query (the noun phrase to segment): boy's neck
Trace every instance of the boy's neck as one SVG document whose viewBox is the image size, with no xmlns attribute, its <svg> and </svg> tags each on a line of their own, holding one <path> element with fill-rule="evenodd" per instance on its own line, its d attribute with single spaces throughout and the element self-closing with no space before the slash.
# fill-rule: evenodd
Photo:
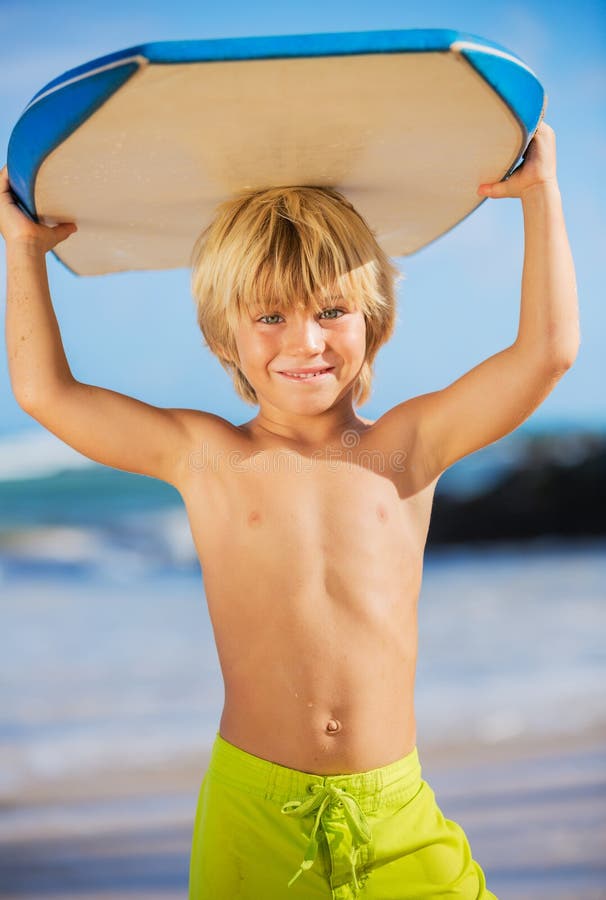
<svg viewBox="0 0 606 900">
<path fill-rule="evenodd" d="M 308 416 L 289 413 L 274 407 L 261 407 L 256 417 L 246 423 L 246 427 L 253 430 L 258 429 L 292 441 L 304 446 L 322 446 L 342 440 L 343 433 L 350 429 L 357 430 L 369 422 L 357 416 L 350 403 L 346 405 L 337 405 L 319 414 Z"/>
</svg>

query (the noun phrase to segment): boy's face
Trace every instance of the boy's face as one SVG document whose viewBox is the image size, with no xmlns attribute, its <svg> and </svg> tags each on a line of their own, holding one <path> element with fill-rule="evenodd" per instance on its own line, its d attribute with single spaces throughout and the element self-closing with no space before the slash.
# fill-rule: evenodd
<svg viewBox="0 0 606 900">
<path fill-rule="evenodd" d="M 323 301 L 323 309 L 318 313 L 301 307 L 296 310 L 273 313 L 261 308 L 249 309 L 241 316 L 235 338 L 240 360 L 240 368 L 256 392 L 259 404 L 268 403 L 280 410 L 302 415 L 313 415 L 328 409 L 350 390 L 365 360 L 366 340 L 366 327 L 363 313 L 344 297 L 336 295 Z M 298 370 L 316 368 L 330 370 L 311 377 L 299 378 L 285 374 Z"/>
</svg>

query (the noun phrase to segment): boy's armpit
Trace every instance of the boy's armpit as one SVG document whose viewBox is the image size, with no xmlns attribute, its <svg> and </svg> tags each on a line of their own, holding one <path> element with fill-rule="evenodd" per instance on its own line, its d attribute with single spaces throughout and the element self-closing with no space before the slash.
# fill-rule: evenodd
<svg viewBox="0 0 606 900">
<path fill-rule="evenodd" d="M 373 430 L 381 452 L 389 458 L 395 453 L 400 453 L 404 464 L 403 475 L 408 489 L 415 492 L 425 489 L 435 478 L 431 461 L 427 460 L 420 438 L 419 423 L 423 413 L 425 397 L 430 395 L 421 395 L 402 402 L 391 408 L 375 421 Z"/>
</svg>

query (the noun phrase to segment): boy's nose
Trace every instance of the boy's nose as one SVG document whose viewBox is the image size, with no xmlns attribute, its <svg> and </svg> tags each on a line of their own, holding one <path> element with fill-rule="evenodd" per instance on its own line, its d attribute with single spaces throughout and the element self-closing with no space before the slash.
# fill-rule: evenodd
<svg viewBox="0 0 606 900">
<path fill-rule="evenodd" d="M 321 351 L 324 347 L 325 343 L 324 334 L 321 324 L 310 317 L 309 319 L 295 321 L 291 321 L 285 335 L 285 345 L 293 354 L 303 350 L 307 352 L 314 351 Z"/>
</svg>

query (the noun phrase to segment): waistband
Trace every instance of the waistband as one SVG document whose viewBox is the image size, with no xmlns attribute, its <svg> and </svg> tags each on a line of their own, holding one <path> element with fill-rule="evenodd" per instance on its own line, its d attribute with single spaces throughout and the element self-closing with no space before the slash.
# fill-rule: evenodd
<svg viewBox="0 0 606 900">
<path fill-rule="evenodd" d="M 336 788 L 354 795 L 363 811 L 371 813 L 388 804 L 406 801 L 414 796 L 420 788 L 422 771 L 416 745 L 410 753 L 398 760 L 383 766 L 362 772 L 332 775 L 319 775 L 287 767 L 249 753 L 226 740 L 217 731 L 208 766 L 208 771 L 225 783 L 259 797 L 282 804 L 297 795 L 314 793 L 323 788 Z"/>
</svg>

